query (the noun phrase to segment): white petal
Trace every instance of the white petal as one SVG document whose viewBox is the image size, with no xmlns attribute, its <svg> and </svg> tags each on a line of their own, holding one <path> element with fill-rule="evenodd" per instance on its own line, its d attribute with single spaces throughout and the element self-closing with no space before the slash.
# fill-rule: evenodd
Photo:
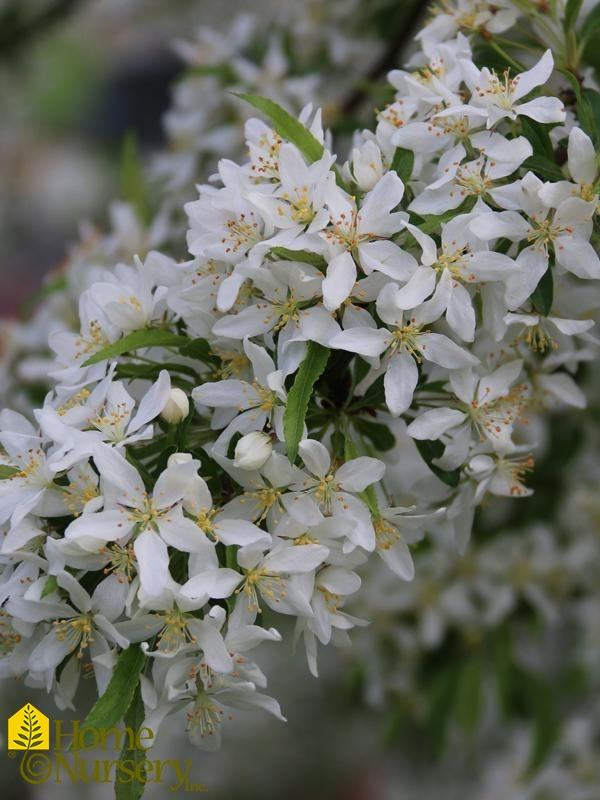
<svg viewBox="0 0 600 800">
<path fill-rule="evenodd" d="M 262 562 L 264 569 L 275 572 L 305 573 L 314 570 L 323 563 L 329 554 L 328 548 L 315 544 L 302 545 L 285 547 L 280 550 L 269 553 Z"/>
<path fill-rule="evenodd" d="M 361 456 L 345 463 L 337 471 L 335 475 L 335 480 L 341 484 L 344 490 L 352 492 L 361 492 L 368 486 L 380 480 L 383 476 L 385 472 L 385 467 L 384 463 L 374 458 Z"/>
<path fill-rule="evenodd" d="M 443 408 L 434 408 L 426 411 L 409 424 L 406 432 L 413 438 L 421 440 L 429 439 L 432 440 L 438 439 L 444 433 L 453 427 L 463 422 L 465 418 L 465 414 L 457 409 Z"/>
<path fill-rule="evenodd" d="M 351 292 L 356 281 L 357 274 L 355 262 L 350 254 L 346 251 L 334 257 L 329 263 L 325 277 L 322 283 L 323 299 L 325 307 L 331 311 L 335 310 L 347 299 Z"/>
<path fill-rule="evenodd" d="M 578 127 L 573 127 L 569 135 L 568 146 L 568 163 L 569 171 L 573 179 L 580 183 L 589 183 L 593 181 L 597 172 L 596 156 L 594 146 L 590 138 Z"/>
<path fill-rule="evenodd" d="M 225 568 L 209 570 L 194 576 L 187 581 L 181 589 L 181 594 L 191 599 L 204 598 L 216 598 L 220 599 L 230 597 L 234 590 L 242 581 L 243 576 L 231 569 Z"/>
<path fill-rule="evenodd" d="M 590 243 L 582 239 L 575 236 L 568 235 L 558 237 L 555 244 L 555 251 L 557 262 L 564 268 L 578 277 L 586 279 L 596 279 L 600 278 L 600 260 L 596 252 Z"/>
<path fill-rule="evenodd" d="M 392 415 L 398 416 L 406 411 L 412 402 L 414 390 L 418 381 L 418 370 L 414 358 L 403 350 L 390 359 L 384 378 L 384 385 L 386 402 Z"/>
<path fill-rule="evenodd" d="M 335 336 L 330 341 L 329 346 L 332 348 L 346 350 L 350 352 L 354 352 L 360 355 L 373 357 L 381 354 L 389 345 L 392 339 L 391 334 L 386 329 L 373 329 L 360 327 L 346 330 Z"/>
<path fill-rule="evenodd" d="M 550 97 L 540 97 L 525 103 L 516 105 L 514 108 L 517 113 L 528 117 L 542 123 L 563 122 L 566 118 L 566 113 L 564 105 L 558 98 Z"/>
<path fill-rule="evenodd" d="M 161 370 L 158 379 L 146 393 L 140 402 L 137 413 L 133 417 L 128 427 L 128 433 L 133 433 L 149 422 L 157 417 L 163 409 L 168 401 L 171 385 L 169 373 L 165 370 Z"/>
<path fill-rule="evenodd" d="M 319 477 L 323 477 L 327 475 L 329 471 L 331 463 L 331 459 L 330 454 L 326 447 L 318 441 L 310 439 L 304 439 L 299 444 L 299 453 L 307 469 L 314 475 Z"/>
<path fill-rule="evenodd" d="M 447 337 L 441 334 L 429 333 L 420 334 L 419 341 L 420 349 L 426 359 L 438 365 L 452 369 L 460 368 L 479 363 L 479 359 L 460 347 Z"/>
</svg>

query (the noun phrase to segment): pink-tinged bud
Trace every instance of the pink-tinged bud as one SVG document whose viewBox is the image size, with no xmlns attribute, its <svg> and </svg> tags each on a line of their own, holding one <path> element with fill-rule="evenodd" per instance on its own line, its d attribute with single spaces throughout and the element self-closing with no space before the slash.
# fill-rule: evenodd
<svg viewBox="0 0 600 800">
<path fill-rule="evenodd" d="M 190 408 L 187 396 L 180 388 L 172 388 L 170 392 L 169 397 L 160 415 L 163 420 L 170 424 L 176 424 L 180 422 L 188 416 Z"/>
<path fill-rule="evenodd" d="M 262 432 L 252 432 L 242 437 L 237 443 L 235 448 L 233 464 L 236 467 L 249 470 L 253 470 L 258 469 L 264 465 L 270 456 L 272 451 L 272 445 L 271 438 L 266 434 Z"/>
</svg>

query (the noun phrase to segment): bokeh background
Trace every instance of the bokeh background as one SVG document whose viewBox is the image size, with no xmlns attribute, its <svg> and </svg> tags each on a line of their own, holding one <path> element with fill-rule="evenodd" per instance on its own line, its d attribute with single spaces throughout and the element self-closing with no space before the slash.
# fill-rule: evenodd
<svg viewBox="0 0 600 800">
<path fill-rule="evenodd" d="M 549 425 L 539 427 L 543 457 L 534 480 L 537 494 L 523 506 L 505 501 L 480 513 L 474 545 L 463 556 L 448 548 L 437 557 L 424 551 L 420 579 L 408 589 L 384 572 L 373 574 L 362 611 L 374 624 L 357 634 L 356 650 L 324 652 L 318 682 L 309 675 L 302 653 L 284 645 L 265 647 L 259 658 L 288 721 L 285 725 L 262 715 L 237 713 L 218 754 L 201 753 L 189 746 L 179 719 L 167 722 L 152 758 L 194 759 L 193 780 L 207 784 L 210 798 L 249 800 L 567 800 L 600 800 L 600 731 L 597 694 L 600 659 L 599 591 L 600 538 L 598 406 L 584 419 L 557 410 Z M 193 183 L 206 181 L 220 155 L 237 157 L 242 145 L 242 106 L 225 88 L 244 87 L 282 101 L 296 110 L 314 96 L 342 148 L 350 128 L 369 123 L 370 109 L 387 101 L 384 74 L 410 57 L 414 35 L 427 10 L 427 2 L 374 0 L 289 0 L 0 0 L 0 316 L 13 319 L 10 369 L 19 375 L 20 344 L 25 352 L 39 346 L 23 321 L 35 313 L 35 301 L 85 243 L 115 227 L 115 200 L 131 199 L 131 152 L 160 186 L 169 180 L 177 203 L 194 196 Z M 0 760 L 0 799 L 67 797 L 68 784 L 25 785 L 18 775 L 18 760 L 8 759 L 2 732 Z M 40 693 L 14 682 L 0 688 L 0 719 L 5 719 L 28 700 L 52 718 L 69 718 Z M 111 798 L 111 785 L 85 785 L 88 800 Z M 598 380 L 591 365 L 582 374 L 592 396 Z M 92 705 L 92 687 L 82 686 L 79 708 Z M 148 799 L 170 796 L 167 788 L 149 785 Z M 213 28 L 213 35 L 194 33 L 202 26 Z M 71 797 L 82 797 L 82 785 L 73 787 Z"/>
</svg>

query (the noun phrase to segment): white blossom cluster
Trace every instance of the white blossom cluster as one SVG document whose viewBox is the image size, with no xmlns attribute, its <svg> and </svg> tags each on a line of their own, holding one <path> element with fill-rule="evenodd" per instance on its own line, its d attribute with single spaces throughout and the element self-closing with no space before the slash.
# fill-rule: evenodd
<svg viewBox="0 0 600 800">
<path fill-rule="evenodd" d="M 167 239 L 160 214 L 151 231 L 140 234 L 140 256 L 89 270 L 80 286 L 78 330 L 58 329 L 50 335 L 52 390 L 31 416 L 7 410 L 0 413 L 1 639 L 1 675 L 25 675 L 28 684 L 47 688 L 61 706 L 72 706 L 80 674 L 91 668 L 103 695 L 125 653 L 138 647 L 144 657 L 139 678 L 147 725 L 155 732 L 165 716 L 185 709 L 188 734 L 200 747 L 218 747 L 225 709 L 259 707 L 282 719 L 278 702 L 262 692 L 267 679 L 246 651 L 280 639 L 281 615 L 290 618 L 315 676 L 318 644 L 346 645 L 352 628 L 369 623 L 343 609 L 347 600 L 359 592 L 372 554 L 378 553 L 395 581 L 411 581 L 415 570 L 409 546 L 427 533 L 464 548 L 470 535 L 475 508 L 492 495 L 526 497 L 525 475 L 534 465 L 527 416 L 560 406 L 584 407 L 586 398 L 573 377 L 581 362 L 595 358 L 600 262 L 591 241 L 598 208 L 598 169 L 593 142 L 550 89 L 554 64 L 549 48 L 527 69 L 499 74 L 476 62 L 458 15 L 477 5 L 488 33 L 507 29 L 520 16 L 516 3 L 463 3 L 425 27 L 414 69 L 389 74 L 395 99 L 377 114 L 375 130 L 356 133 L 348 160 L 337 158 L 318 111 L 307 105 L 296 120 L 271 101 L 249 96 L 250 102 L 271 116 L 270 124 L 253 117 L 244 126 L 248 155 L 243 164 L 222 158 L 211 181 L 198 187 L 199 197 L 186 203 L 188 261 L 148 248 Z M 505 590 L 482 595 L 492 617 L 514 602 Z M 424 618 L 422 639 L 433 643 L 446 621 Z M 553 160 L 556 146 L 567 153 L 564 166 Z M 115 254 L 137 247 L 113 241 Z M 443 548 L 430 558 L 445 568 Z"/>
</svg>

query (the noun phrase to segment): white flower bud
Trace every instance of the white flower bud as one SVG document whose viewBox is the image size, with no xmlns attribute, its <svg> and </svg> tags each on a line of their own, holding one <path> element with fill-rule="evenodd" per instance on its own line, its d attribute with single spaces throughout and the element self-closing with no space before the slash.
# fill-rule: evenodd
<svg viewBox="0 0 600 800">
<path fill-rule="evenodd" d="M 187 396 L 180 388 L 172 388 L 170 392 L 169 397 L 165 405 L 160 414 L 161 418 L 170 424 L 176 424 L 180 422 L 188 416 L 190 408 Z"/>
<path fill-rule="evenodd" d="M 376 143 L 370 140 L 368 140 L 361 145 L 360 149 L 356 148 L 352 150 L 352 170 L 353 176 L 360 189 L 364 191 L 371 191 L 384 174 L 384 169 L 380 150 Z"/>
<path fill-rule="evenodd" d="M 193 456 L 189 453 L 175 452 L 168 457 L 167 463 L 167 467 L 177 466 L 178 465 L 191 462 L 193 460 Z"/>
<path fill-rule="evenodd" d="M 237 443 L 235 448 L 233 464 L 236 467 L 249 470 L 258 469 L 263 466 L 270 456 L 272 451 L 272 445 L 271 438 L 266 434 L 262 432 L 252 432 L 242 437 Z"/>
</svg>

